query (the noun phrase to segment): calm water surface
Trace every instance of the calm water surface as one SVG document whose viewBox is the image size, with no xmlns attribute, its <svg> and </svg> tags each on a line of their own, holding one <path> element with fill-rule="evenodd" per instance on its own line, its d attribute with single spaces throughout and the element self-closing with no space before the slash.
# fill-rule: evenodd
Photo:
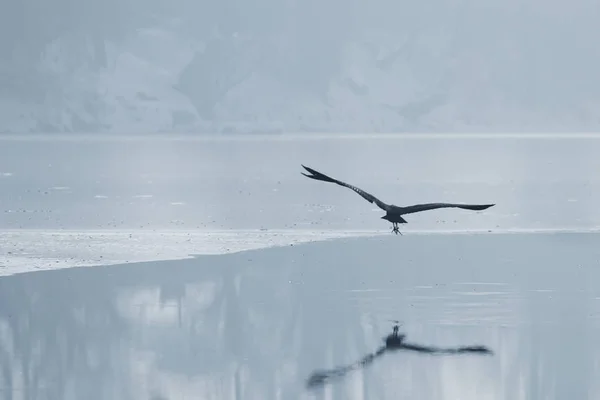
<svg viewBox="0 0 600 400">
<path fill-rule="evenodd" d="M 178 261 L 123 266 L 88 268 L 24 274 L 0 279 L 0 392 L 4 399 L 30 398 L 43 399 L 326 399 L 592 399 L 600 397 L 598 381 L 600 349 L 597 339 L 600 333 L 600 248 L 597 234 L 480 234 L 357 238 Z M 313 371 L 350 363 L 377 348 L 392 326 L 391 319 L 399 319 L 410 342 L 438 346 L 488 345 L 495 355 L 430 356 L 405 352 L 389 353 L 364 370 L 351 373 L 318 389 L 307 390 L 304 381 Z"/>
<path fill-rule="evenodd" d="M 176 261 L 29 273 L 0 278 L 0 399 L 299 399 L 595 399 L 599 397 L 600 259 L 599 233 L 489 234 L 474 235 L 391 235 L 316 243 Z M 224 229 L 381 230 L 390 229 L 379 210 L 348 190 L 307 179 L 300 175 L 301 163 L 353 184 L 397 205 L 435 201 L 497 203 L 482 214 L 450 209 L 411 215 L 404 230 L 471 230 L 494 231 L 574 228 L 586 231 L 600 227 L 600 139 L 469 138 L 415 139 L 364 136 L 344 139 L 328 137 L 281 140 L 0 140 L 0 230 L 41 229 L 108 230 Z M 487 345 L 496 353 L 492 356 L 430 356 L 400 352 L 383 356 L 367 369 L 354 372 L 319 389 L 307 390 L 304 382 L 313 371 L 350 363 L 377 349 L 397 318 L 411 343 L 439 346 Z M 94 247 L 84 240 L 80 244 L 91 252 L 107 248 L 98 242 Z"/>
</svg>

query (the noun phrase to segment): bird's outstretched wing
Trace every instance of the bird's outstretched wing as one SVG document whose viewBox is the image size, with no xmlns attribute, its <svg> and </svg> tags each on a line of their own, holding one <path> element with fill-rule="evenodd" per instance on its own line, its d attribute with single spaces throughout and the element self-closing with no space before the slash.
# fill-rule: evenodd
<svg viewBox="0 0 600 400">
<path fill-rule="evenodd" d="M 493 351 L 484 346 L 467 346 L 452 348 L 441 348 L 408 343 L 404 342 L 397 349 L 407 350 L 430 354 L 455 354 L 472 353 L 487 354 L 494 355 Z"/>
<path fill-rule="evenodd" d="M 402 207 L 402 215 L 407 214 L 430 210 L 442 208 L 460 208 L 462 209 L 479 211 L 484 210 L 495 205 L 496 204 L 474 205 L 466 204 L 444 203 L 428 203 L 426 204 L 419 204 L 406 207 Z"/>
<path fill-rule="evenodd" d="M 312 179 L 328 182 L 335 183 L 339 185 L 350 189 L 357 193 L 362 197 L 371 203 L 375 203 L 378 207 L 385 211 L 389 211 L 390 207 L 389 205 L 381 201 L 374 196 L 366 192 L 361 189 L 354 186 L 327 176 L 311 168 L 302 165 L 311 175 L 306 174 L 302 172 L 302 176 L 303 175 Z"/>
</svg>

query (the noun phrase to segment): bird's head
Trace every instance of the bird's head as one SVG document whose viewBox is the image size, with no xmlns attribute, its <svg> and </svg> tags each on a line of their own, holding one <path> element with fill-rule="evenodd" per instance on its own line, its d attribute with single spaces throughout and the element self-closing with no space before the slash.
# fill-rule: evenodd
<svg viewBox="0 0 600 400">
<path fill-rule="evenodd" d="M 387 214 L 383 216 L 382 215 L 381 219 L 388 220 L 389 222 L 389 218 Z"/>
</svg>

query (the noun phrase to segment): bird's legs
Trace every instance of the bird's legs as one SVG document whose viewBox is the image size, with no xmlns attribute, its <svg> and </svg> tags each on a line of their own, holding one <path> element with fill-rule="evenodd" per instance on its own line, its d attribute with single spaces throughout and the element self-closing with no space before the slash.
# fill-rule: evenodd
<svg viewBox="0 0 600 400">
<path fill-rule="evenodd" d="M 398 223 L 394 222 L 393 221 L 393 226 L 392 231 L 393 233 L 402 235 L 402 234 L 399 230 Z"/>
</svg>

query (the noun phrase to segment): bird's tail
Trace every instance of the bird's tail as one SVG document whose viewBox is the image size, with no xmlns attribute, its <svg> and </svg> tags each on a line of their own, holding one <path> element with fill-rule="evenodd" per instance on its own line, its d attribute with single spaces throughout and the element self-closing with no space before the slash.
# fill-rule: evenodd
<svg viewBox="0 0 600 400">
<path fill-rule="evenodd" d="M 322 181 L 336 183 L 336 180 L 311 168 L 305 166 L 301 164 L 303 168 L 305 168 L 311 175 L 306 174 L 302 172 L 300 173 L 303 175 L 309 178 Z"/>
</svg>

